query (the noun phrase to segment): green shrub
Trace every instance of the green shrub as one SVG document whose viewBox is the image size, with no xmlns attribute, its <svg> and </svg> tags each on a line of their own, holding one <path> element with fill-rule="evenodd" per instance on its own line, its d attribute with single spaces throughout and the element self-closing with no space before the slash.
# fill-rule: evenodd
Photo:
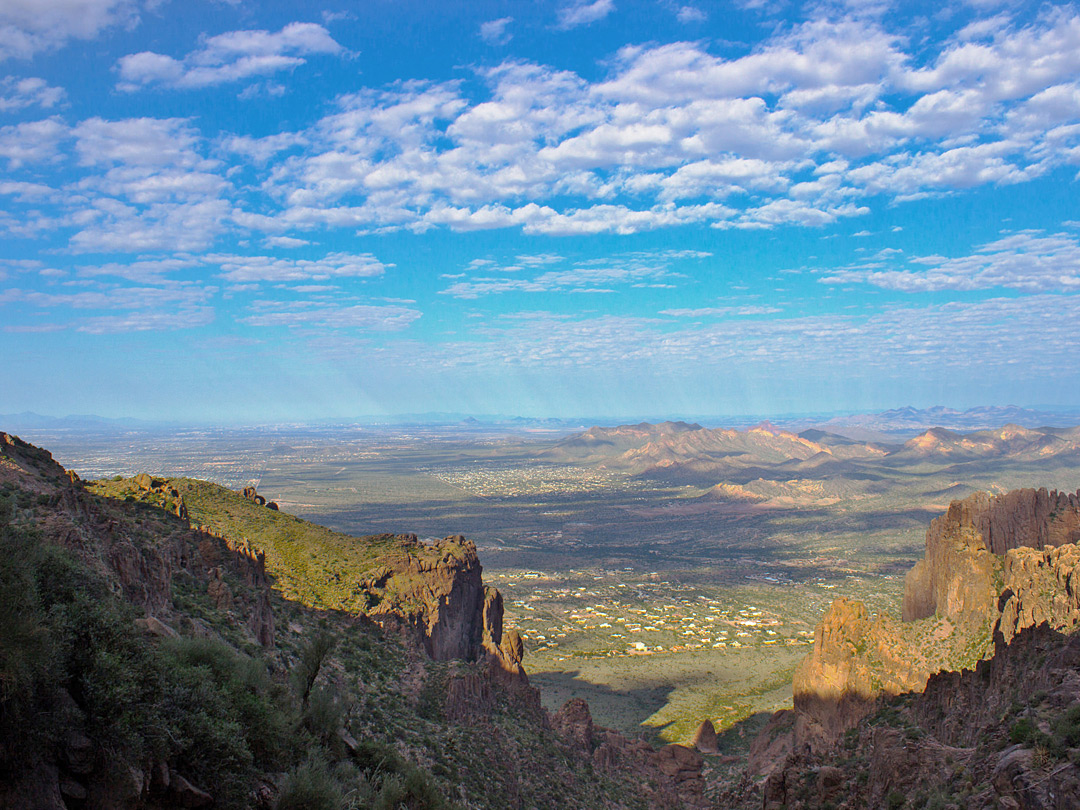
<svg viewBox="0 0 1080 810">
<path fill-rule="evenodd" d="M 1015 722 L 1011 727 L 1009 731 L 1009 739 L 1012 744 L 1025 744 L 1031 742 L 1038 734 L 1038 730 L 1030 718 L 1024 717 Z"/>
<path fill-rule="evenodd" d="M 288 773 L 284 781 L 274 806 L 276 810 L 340 810 L 345 802 L 344 794 L 323 760 L 317 757 L 313 757 Z"/>
<path fill-rule="evenodd" d="M 1052 727 L 1054 740 L 1057 745 L 1063 748 L 1071 748 L 1080 747 L 1080 704 L 1073 704 L 1062 715 L 1055 720 Z"/>
</svg>

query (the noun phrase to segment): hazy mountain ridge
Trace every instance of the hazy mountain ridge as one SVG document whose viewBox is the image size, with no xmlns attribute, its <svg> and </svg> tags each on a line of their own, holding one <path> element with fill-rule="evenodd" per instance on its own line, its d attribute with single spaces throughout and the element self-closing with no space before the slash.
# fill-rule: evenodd
<svg viewBox="0 0 1080 810">
<path fill-rule="evenodd" d="M 1073 464 L 1080 456 L 1080 427 L 1025 428 L 1015 425 L 966 433 L 933 427 L 900 445 L 862 441 L 812 428 L 796 434 L 765 423 L 745 430 L 700 427 L 668 422 L 661 426 L 643 424 L 613 428 L 596 428 L 564 439 L 539 456 L 548 461 L 577 464 L 712 488 L 709 497 L 738 499 L 738 493 L 729 487 L 743 487 L 750 499 L 793 496 L 805 501 L 809 493 L 784 492 L 806 486 L 833 492 L 810 498 L 843 497 L 873 490 L 872 482 L 930 462 L 961 477 L 964 465 L 1007 462 L 1038 465 L 1056 459 Z"/>
<path fill-rule="evenodd" d="M 1080 413 L 1073 411 L 1045 411 L 1013 406 L 983 406 L 960 410 L 939 406 L 921 409 L 908 406 L 875 413 L 849 415 L 826 420 L 815 425 L 821 430 L 843 434 L 854 439 L 888 441 L 902 440 L 935 427 L 959 431 L 973 431 L 998 429 L 1010 424 L 1031 428 L 1054 424 L 1065 425 L 1080 425 Z"/>
</svg>

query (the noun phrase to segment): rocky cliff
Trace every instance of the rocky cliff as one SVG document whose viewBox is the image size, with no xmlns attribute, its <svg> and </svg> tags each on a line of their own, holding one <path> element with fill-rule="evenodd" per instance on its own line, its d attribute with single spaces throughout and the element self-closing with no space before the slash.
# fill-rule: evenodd
<svg viewBox="0 0 1080 810">
<path fill-rule="evenodd" d="M 173 581 L 185 577 L 211 596 L 220 611 L 231 616 L 249 637 L 266 647 L 273 646 L 275 626 L 270 604 L 270 582 L 263 554 L 213 534 L 209 529 L 188 527 L 182 497 L 147 476 L 138 478 L 137 487 L 155 498 L 165 511 L 179 517 L 175 522 L 147 515 L 133 522 L 90 493 L 75 473 L 64 470 L 47 452 L 6 433 L 0 433 L 0 486 L 35 494 L 40 511 L 35 513 L 34 525 L 45 541 L 66 549 L 108 583 L 111 589 L 151 617 L 168 621 L 175 611 Z"/>
<path fill-rule="evenodd" d="M 836 600 L 817 627 L 813 650 L 798 667 L 793 678 L 794 717 L 777 716 L 763 734 L 751 764 L 765 772 L 789 751 L 827 750 L 848 729 L 877 707 L 879 699 L 922 690 L 931 676 L 940 671 L 968 669 L 993 652 L 995 635 L 1005 643 L 1023 630 L 1046 622 L 1054 630 L 1071 631 L 1080 621 L 1080 579 L 1075 576 L 1080 552 L 1074 542 L 1080 535 L 1080 500 L 1077 495 L 1028 489 L 997 496 L 979 493 L 952 504 L 946 514 L 933 521 L 926 535 L 926 553 L 906 578 L 901 622 L 888 615 L 871 616 L 863 604 L 844 599 Z"/>
<path fill-rule="evenodd" d="M 998 496 L 976 493 L 951 505 L 947 513 L 932 522 L 926 538 L 926 554 L 906 576 L 902 619 L 912 621 L 941 614 L 957 622 L 984 615 L 997 597 L 1000 560 L 1010 550 L 1022 548 L 1042 549 L 1080 542 L 1080 493 L 1061 493 L 1044 489 L 1020 489 Z"/>
</svg>

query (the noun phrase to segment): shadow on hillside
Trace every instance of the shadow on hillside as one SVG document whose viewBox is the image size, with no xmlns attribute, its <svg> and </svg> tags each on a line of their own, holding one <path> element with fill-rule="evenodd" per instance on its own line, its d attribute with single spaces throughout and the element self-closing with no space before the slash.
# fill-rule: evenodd
<svg viewBox="0 0 1080 810">
<path fill-rule="evenodd" d="M 756 712 L 737 722 L 725 729 L 717 731 L 717 746 L 719 754 L 724 755 L 742 757 L 748 755 L 751 744 L 773 715 L 771 712 Z"/>
<path fill-rule="evenodd" d="M 668 685 L 662 685 L 623 690 L 615 689 L 607 685 L 592 682 L 582 677 L 580 671 L 530 673 L 530 683 L 540 688 L 545 707 L 554 712 L 571 698 L 582 698 L 588 703 L 595 724 L 616 729 L 632 736 L 642 734 L 651 739 L 657 735 L 658 728 L 643 724 L 666 704 L 675 687 Z"/>
</svg>

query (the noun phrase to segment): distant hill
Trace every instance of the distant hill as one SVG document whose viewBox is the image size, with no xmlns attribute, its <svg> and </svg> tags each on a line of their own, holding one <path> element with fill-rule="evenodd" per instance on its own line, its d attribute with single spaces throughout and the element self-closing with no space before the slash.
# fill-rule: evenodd
<svg viewBox="0 0 1080 810">
<path fill-rule="evenodd" d="M 575 434 L 557 443 L 553 448 L 540 454 L 545 460 L 571 462 L 601 461 L 639 447 L 651 441 L 660 441 L 667 437 L 705 430 L 702 425 L 667 421 L 657 424 L 643 423 L 613 427 L 594 427 L 582 433 Z"/>
<path fill-rule="evenodd" d="M 71 430 L 90 429 L 94 430 L 113 429 L 145 429 L 166 427 L 168 423 L 147 421 L 131 418 L 110 418 L 89 414 L 75 414 L 62 417 L 43 415 L 28 411 L 15 414 L 0 415 L 0 423 L 7 429 L 13 431 L 52 430 Z"/>
<path fill-rule="evenodd" d="M 777 466 L 861 458 L 877 458 L 887 455 L 889 448 L 873 443 L 860 442 L 818 430 L 802 435 L 778 429 L 766 422 L 743 431 L 718 428 L 712 429 L 683 422 L 666 422 L 655 425 L 646 423 L 609 428 L 596 427 L 563 440 L 540 456 L 547 460 L 568 463 L 593 463 L 608 469 L 624 470 L 636 474 L 660 474 L 670 477 L 703 478 L 728 475 L 733 471 Z"/>
<path fill-rule="evenodd" d="M 1080 428 L 1057 429 L 1053 428 L 1028 429 L 1012 423 L 999 429 L 963 433 L 942 428 L 933 428 L 906 442 L 901 449 L 891 455 L 891 459 L 940 458 L 954 460 L 993 459 L 1010 458 L 1029 461 L 1070 453 L 1080 453 Z"/>
</svg>

